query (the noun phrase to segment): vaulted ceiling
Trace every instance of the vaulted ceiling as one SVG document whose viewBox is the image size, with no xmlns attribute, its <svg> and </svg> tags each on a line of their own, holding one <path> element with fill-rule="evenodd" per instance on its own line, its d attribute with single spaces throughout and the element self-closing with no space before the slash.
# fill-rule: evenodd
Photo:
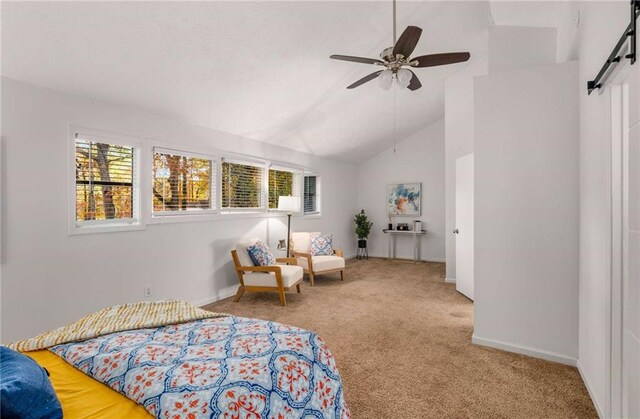
<svg viewBox="0 0 640 419">
<path fill-rule="evenodd" d="M 249 2 L 86 2 L 2 3 L 2 75 L 90 98 L 140 107 L 169 117 L 318 155 L 354 162 L 363 161 L 391 145 L 394 140 L 394 92 L 381 89 L 375 81 L 353 90 L 344 89 L 348 84 L 376 70 L 373 66 L 329 60 L 330 54 L 345 54 L 377 58 L 381 50 L 392 45 L 391 2 Z M 473 57 L 487 53 L 481 35 L 491 22 L 489 5 L 485 2 L 412 2 L 398 2 L 398 33 L 410 24 L 422 27 L 423 33 L 414 55 L 453 51 L 470 51 Z M 463 63 L 444 67 L 416 69 L 424 87 L 418 91 L 396 90 L 397 140 L 401 139 L 425 127 L 443 116 L 444 78 L 462 68 Z"/>
</svg>

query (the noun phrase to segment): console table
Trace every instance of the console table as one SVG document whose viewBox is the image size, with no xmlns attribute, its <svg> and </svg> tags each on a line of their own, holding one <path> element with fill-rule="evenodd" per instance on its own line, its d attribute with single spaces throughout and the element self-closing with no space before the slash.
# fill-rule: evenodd
<svg viewBox="0 0 640 419">
<path fill-rule="evenodd" d="M 420 261 L 421 236 L 426 234 L 428 232 L 424 230 L 418 231 L 410 231 L 396 230 L 384 229 L 383 232 L 388 235 L 388 259 L 396 258 L 396 236 L 408 236 L 412 237 L 413 243 L 413 261 Z"/>
</svg>

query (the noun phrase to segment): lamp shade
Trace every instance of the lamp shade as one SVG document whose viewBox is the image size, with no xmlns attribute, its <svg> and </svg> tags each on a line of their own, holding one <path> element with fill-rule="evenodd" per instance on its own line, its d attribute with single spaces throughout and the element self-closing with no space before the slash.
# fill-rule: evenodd
<svg viewBox="0 0 640 419">
<path fill-rule="evenodd" d="M 300 198 L 291 196 L 279 196 L 278 205 L 278 211 L 284 211 L 292 213 L 299 212 L 300 210 Z"/>
</svg>

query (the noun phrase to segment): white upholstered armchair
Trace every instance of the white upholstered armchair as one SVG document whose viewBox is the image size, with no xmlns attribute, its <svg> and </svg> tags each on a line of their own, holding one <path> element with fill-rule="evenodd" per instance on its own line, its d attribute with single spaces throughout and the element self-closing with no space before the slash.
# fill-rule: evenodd
<svg viewBox="0 0 640 419">
<path fill-rule="evenodd" d="M 281 304 L 286 307 L 286 300 L 285 291 L 289 291 L 292 287 L 296 287 L 297 293 L 300 293 L 300 284 L 303 278 L 303 269 L 297 265 L 297 260 L 294 258 L 276 258 L 276 265 L 262 266 L 255 266 L 247 250 L 248 247 L 256 243 L 260 239 L 254 238 L 240 240 L 231 252 L 235 268 L 240 284 L 234 300 L 237 303 L 245 292 L 278 292 Z"/>
<path fill-rule="evenodd" d="M 292 254 L 297 261 L 298 266 L 302 267 L 305 273 L 309 274 L 310 285 L 314 287 L 314 276 L 318 274 L 323 274 L 339 272 L 341 280 L 344 280 L 345 261 L 342 251 L 335 248 L 332 255 L 311 255 L 311 232 L 295 232 L 291 234 Z"/>
</svg>

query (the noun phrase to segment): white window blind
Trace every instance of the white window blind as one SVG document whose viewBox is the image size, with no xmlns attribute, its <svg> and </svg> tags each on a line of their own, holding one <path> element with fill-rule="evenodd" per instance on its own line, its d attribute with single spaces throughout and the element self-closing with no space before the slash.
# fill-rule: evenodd
<svg viewBox="0 0 640 419">
<path fill-rule="evenodd" d="M 318 205 L 318 180 L 316 175 L 306 175 L 304 178 L 303 206 L 305 214 L 311 214 L 319 212 Z"/>
<path fill-rule="evenodd" d="M 207 157 L 178 151 L 155 148 L 153 158 L 153 211 L 154 215 L 170 214 L 198 213 L 215 210 L 215 195 L 216 173 L 214 160 Z"/>
<path fill-rule="evenodd" d="M 234 161 L 225 160 L 222 164 L 222 208 L 227 209 L 265 209 L 264 194 L 264 174 L 265 170 L 264 165 L 250 162 Z"/>
<path fill-rule="evenodd" d="M 295 196 L 299 197 L 301 194 L 301 173 L 297 172 L 293 169 L 273 166 L 269 170 L 269 209 L 277 209 L 279 196 Z"/>
<path fill-rule="evenodd" d="M 135 151 L 133 147 L 115 144 L 91 137 L 84 138 L 76 134 L 75 147 L 75 164 L 76 224 L 117 221 L 135 222 L 137 211 L 137 186 L 135 182 Z"/>
</svg>

